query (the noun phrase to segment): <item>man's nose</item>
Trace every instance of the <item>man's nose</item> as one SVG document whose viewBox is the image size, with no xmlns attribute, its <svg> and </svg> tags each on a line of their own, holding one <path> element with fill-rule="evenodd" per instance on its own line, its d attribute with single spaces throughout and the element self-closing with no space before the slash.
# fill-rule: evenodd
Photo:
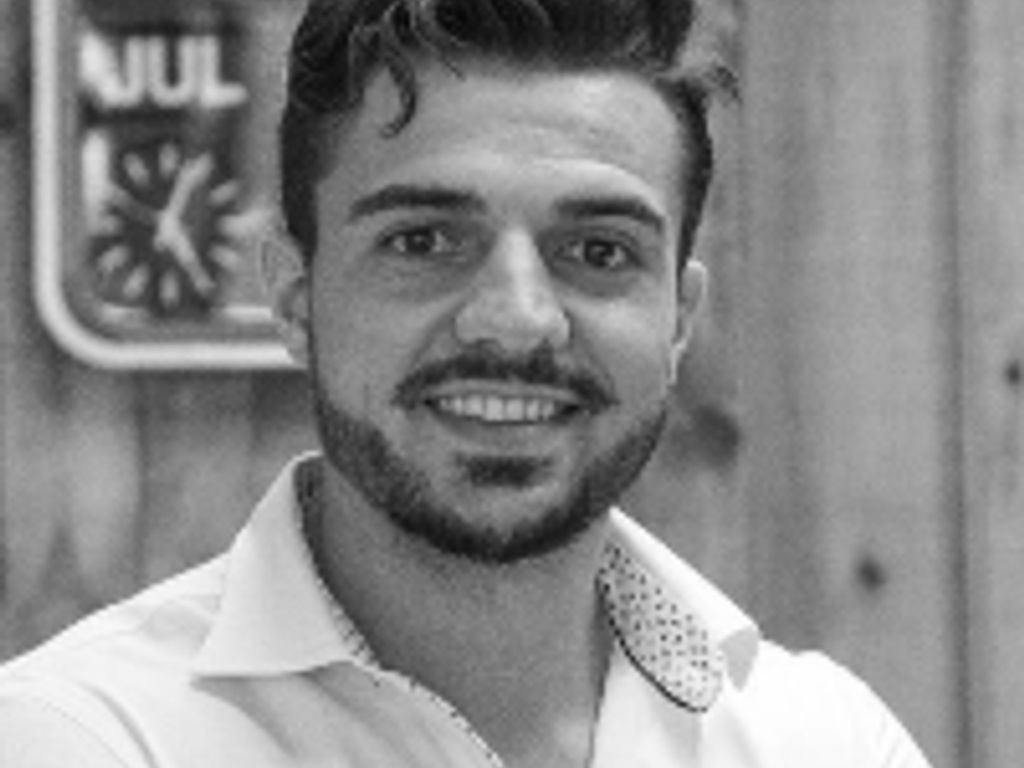
<svg viewBox="0 0 1024 768">
<path fill-rule="evenodd" d="M 456 336 L 464 344 L 489 343 L 510 354 L 529 353 L 546 344 L 555 350 L 564 347 L 569 342 L 570 330 L 569 319 L 547 264 L 529 232 L 519 230 L 502 234 L 494 244 L 485 264 L 474 282 L 469 295 L 456 318 Z"/>
</svg>

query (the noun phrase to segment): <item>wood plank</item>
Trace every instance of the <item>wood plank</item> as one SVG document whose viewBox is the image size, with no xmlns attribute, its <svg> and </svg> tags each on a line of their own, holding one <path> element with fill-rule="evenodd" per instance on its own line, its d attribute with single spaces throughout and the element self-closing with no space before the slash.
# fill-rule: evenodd
<svg viewBox="0 0 1024 768">
<path fill-rule="evenodd" d="M 299 454 L 316 448 L 318 444 L 313 425 L 307 385 L 305 376 L 297 371 L 281 371 L 257 376 L 253 382 L 252 405 L 254 420 L 252 439 L 253 447 L 249 475 L 249 496 L 254 499 L 261 496 L 287 460 Z"/>
<path fill-rule="evenodd" d="M 962 338 L 966 468 L 970 514 L 966 531 L 971 550 L 972 639 L 974 727 L 973 766 L 1006 766 L 1018 764 L 1024 752 L 1024 729 L 1020 728 L 1024 704 L 1024 591 L 1024 379 L 1024 184 L 1024 5 L 1017 0 L 973 0 L 966 4 L 963 71 L 961 77 L 960 210 L 961 288 L 966 329 Z"/>
<path fill-rule="evenodd" d="M 56 369 L 52 373 L 63 380 L 63 400 L 56 448 L 63 461 L 65 496 L 58 510 L 60 518 L 59 544 L 65 547 L 63 568 L 69 577 L 67 585 L 81 595 L 82 609 L 91 610 L 129 595 L 142 585 L 136 531 L 141 502 L 140 455 L 137 426 L 135 422 L 137 397 L 132 378 L 86 368 L 62 356 L 52 361 Z"/>
<path fill-rule="evenodd" d="M 64 572 L 51 569 L 51 554 L 58 537 L 65 487 L 59 436 L 63 394 L 60 378 L 52 375 L 52 348 L 33 321 L 29 287 L 28 236 L 29 207 L 25 181 L 28 177 L 28 125 L 22 117 L 0 141 L 0 169 L 3 236 L 0 241 L 3 338 L 3 467 L 2 500 L 3 588 L 0 621 L 0 654 L 6 655 L 33 642 L 75 617 L 82 608 L 74 601 L 44 600 L 46 578 Z M 17 82 L 27 66 L 27 21 L 23 6 L 4 0 L 0 39 L 4 98 L 10 99 L 16 116 L 29 114 Z"/>
<path fill-rule="evenodd" d="M 756 528 L 750 560 L 757 606 L 771 632 L 797 645 L 822 645 L 863 675 L 889 701 L 939 765 L 961 764 L 957 760 L 954 626 L 951 518 L 958 514 L 949 483 L 957 474 L 945 447 L 956 438 L 946 420 L 952 381 L 945 264 L 952 256 L 944 239 L 949 190 L 941 187 L 946 116 L 939 99 L 945 41 L 936 3 L 836 0 L 808 3 L 793 0 L 749 5 L 747 63 L 749 198 L 748 261 L 743 294 L 748 312 L 742 359 L 750 439 L 745 504 Z"/>
<path fill-rule="evenodd" d="M 144 583 L 165 577 L 222 552 L 248 517 L 253 506 L 289 457 L 314 446 L 304 381 L 294 371 L 244 374 L 163 374 L 140 377 L 140 449 L 145 461 L 140 468 L 144 506 L 141 513 L 138 545 L 143 553 Z"/>
<path fill-rule="evenodd" d="M 141 410 L 138 415 L 142 437 L 144 498 L 138 545 L 143 554 L 146 583 L 164 578 L 221 552 L 247 516 L 252 499 L 249 494 L 248 465 L 251 459 L 252 423 L 259 417 L 251 409 L 251 377 L 243 374 L 156 374 L 140 377 Z"/>
<path fill-rule="evenodd" d="M 0 178 L 10 179 L 17 150 L 14 131 L 14 82 L 16 41 L 12 32 L 14 28 L 11 0 L 0 0 Z M 12 237 L 2 237 L 0 241 L 0 433 L 6 423 L 6 416 L 12 406 L 9 393 L 9 379 L 13 372 L 12 350 L 14 330 L 14 321 L 8 296 L 12 282 L 11 265 L 14 261 Z M 2 606 L 5 592 L 8 551 L 5 545 L 6 513 L 10 496 L 7 481 L 8 454 L 11 447 L 4 432 L 0 447 L 0 604 Z M 15 232 L 16 212 L 14 191 L 6 184 L 0 184 L 0 233 Z M 0 655 L 3 646 L 0 640 Z"/>
</svg>

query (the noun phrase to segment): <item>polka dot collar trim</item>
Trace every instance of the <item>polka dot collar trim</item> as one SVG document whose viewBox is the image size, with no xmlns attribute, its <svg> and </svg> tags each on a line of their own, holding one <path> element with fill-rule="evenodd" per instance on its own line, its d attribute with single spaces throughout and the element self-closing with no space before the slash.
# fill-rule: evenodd
<svg viewBox="0 0 1024 768">
<path fill-rule="evenodd" d="M 617 543 L 609 541 L 598 577 L 599 588 L 613 630 L 626 655 L 663 693 L 693 712 L 705 712 L 712 706 L 722 688 L 726 665 L 725 658 L 701 620 L 670 595 L 659 581 Z"/>
</svg>

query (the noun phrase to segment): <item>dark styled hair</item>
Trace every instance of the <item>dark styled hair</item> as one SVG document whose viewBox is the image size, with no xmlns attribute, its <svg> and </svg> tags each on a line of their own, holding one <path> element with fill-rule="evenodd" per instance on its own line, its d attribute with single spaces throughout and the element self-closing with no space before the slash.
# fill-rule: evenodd
<svg viewBox="0 0 1024 768">
<path fill-rule="evenodd" d="M 387 72 L 398 88 L 402 107 L 386 130 L 396 134 L 414 117 L 419 92 L 414 63 L 425 58 L 441 62 L 458 72 L 459 62 L 474 59 L 500 62 L 543 71 L 624 71 L 641 77 L 659 91 L 682 124 L 686 166 L 682 175 L 686 205 L 680 236 L 680 268 L 691 251 L 712 174 L 713 152 L 707 121 L 708 96 L 719 78 L 704 71 L 690 72 L 681 63 L 695 23 L 694 0 L 309 0 L 310 4 L 294 36 L 289 61 L 287 101 L 280 128 L 281 202 L 285 227 L 309 260 L 316 249 L 318 234 L 315 198 L 317 184 L 331 170 L 330 138 L 333 131 L 360 106 L 369 80 L 379 71 Z"/>
</svg>

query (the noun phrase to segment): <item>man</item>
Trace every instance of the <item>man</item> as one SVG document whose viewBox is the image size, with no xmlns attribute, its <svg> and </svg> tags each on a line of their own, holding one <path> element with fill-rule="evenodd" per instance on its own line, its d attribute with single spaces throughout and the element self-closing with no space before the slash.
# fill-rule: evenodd
<svg viewBox="0 0 1024 768">
<path fill-rule="evenodd" d="M 412 766 L 536 768 L 610 766 L 925 766 L 924 760 L 884 705 L 847 673 L 819 655 L 792 655 L 762 640 L 744 614 L 613 506 L 642 468 L 660 435 L 669 391 L 704 289 L 705 270 L 688 258 L 711 165 L 700 80 L 676 71 L 692 8 L 678 0 L 314 0 L 296 36 L 282 136 L 282 224 L 267 244 L 265 262 L 284 341 L 310 378 L 324 455 L 298 459 L 276 483 L 225 556 L 88 620 L 6 668 L 0 688 L 0 761 L 6 766 Z"/>
</svg>

